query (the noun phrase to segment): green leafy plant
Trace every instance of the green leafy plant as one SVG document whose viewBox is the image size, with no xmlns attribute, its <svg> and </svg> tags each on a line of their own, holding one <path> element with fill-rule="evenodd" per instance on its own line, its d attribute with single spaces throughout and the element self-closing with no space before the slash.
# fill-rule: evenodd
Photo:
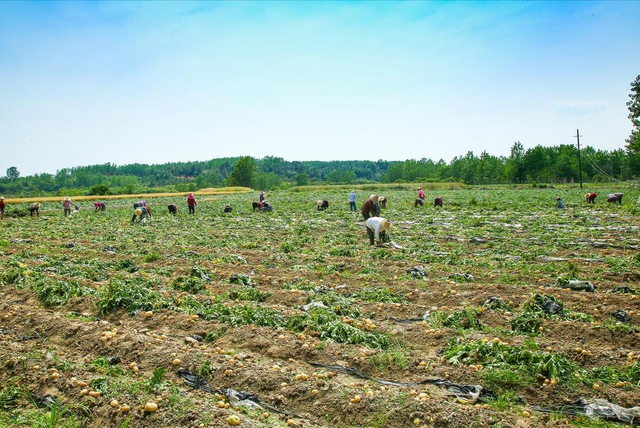
<svg viewBox="0 0 640 428">
<path fill-rule="evenodd" d="M 566 379 L 578 370 L 578 366 L 567 359 L 565 355 L 539 351 L 532 342 L 522 347 L 508 345 L 494 341 L 478 341 L 463 343 L 452 340 L 444 352 L 444 358 L 452 364 L 481 364 L 488 368 L 509 369 L 532 375 L 541 375 L 549 378 Z"/>
<path fill-rule="evenodd" d="M 386 287 L 366 287 L 353 294 L 353 297 L 362 300 L 370 302 L 395 303 L 400 303 L 405 301 L 405 297 L 399 294 L 392 291 Z"/>
<path fill-rule="evenodd" d="M 248 287 L 235 287 L 231 288 L 227 294 L 227 298 L 234 300 L 249 301 L 262 302 L 266 301 L 271 294 L 270 292 L 264 292 L 252 287 Z"/>
<path fill-rule="evenodd" d="M 152 310 L 154 305 L 159 299 L 159 294 L 148 289 L 138 284 L 132 283 L 119 279 L 113 279 L 96 304 L 102 314 L 107 314 L 118 308 L 124 308 L 130 315 L 142 310 Z"/>
<path fill-rule="evenodd" d="M 165 371 L 165 367 L 158 367 L 154 369 L 153 374 L 151 378 L 144 384 L 144 391 L 148 393 L 156 393 L 162 386 Z"/>
<path fill-rule="evenodd" d="M 479 320 L 477 309 L 470 308 L 452 312 L 440 311 L 431 312 L 428 320 L 429 324 L 435 327 L 448 327 L 465 330 L 469 330 L 469 329 L 482 331 L 484 327 Z"/>
</svg>

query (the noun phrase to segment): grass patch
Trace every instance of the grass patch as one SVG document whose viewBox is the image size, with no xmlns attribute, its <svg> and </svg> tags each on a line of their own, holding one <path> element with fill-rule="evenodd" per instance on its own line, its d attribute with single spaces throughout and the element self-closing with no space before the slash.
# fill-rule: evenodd
<svg viewBox="0 0 640 428">
<path fill-rule="evenodd" d="M 401 351 L 397 350 L 387 350 L 389 351 L 380 352 L 369 357 L 370 364 L 378 370 L 385 371 L 389 371 L 398 369 L 403 370 L 407 368 L 410 361 L 410 358 Z"/>
</svg>

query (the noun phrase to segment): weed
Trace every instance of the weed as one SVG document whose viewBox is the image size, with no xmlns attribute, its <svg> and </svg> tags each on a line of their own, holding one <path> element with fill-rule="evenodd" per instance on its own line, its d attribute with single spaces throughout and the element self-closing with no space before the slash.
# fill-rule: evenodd
<svg viewBox="0 0 640 428">
<path fill-rule="evenodd" d="M 67 318 L 72 319 L 79 320 L 85 322 L 93 322 L 97 321 L 97 318 L 80 314 L 78 312 L 72 311 L 73 312 L 69 312 L 66 316 Z"/>
<path fill-rule="evenodd" d="M 160 254 L 154 251 L 151 252 L 143 257 L 143 262 L 150 263 L 160 260 L 161 256 Z"/>
<path fill-rule="evenodd" d="M 596 367 L 586 371 L 582 375 L 583 381 L 586 385 L 591 386 L 596 383 L 601 382 L 610 384 L 625 383 L 635 386 L 640 386 L 640 362 L 637 362 L 632 365 L 620 368 L 616 368 L 608 366 Z"/>
<path fill-rule="evenodd" d="M 369 362 L 378 370 L 389 371 L 395 369 L 399 369 L 403 370 L 407 368 L 410 358 L 401 351 L 397 350 L 390 350 L 382 352 L 373 355 L 369 358 Z"/>
<path fill-rule="evenodd" d="M 78 426 L 73 415 L 70 415 L 69 406 L 62 407 L 58 404 L 51 405 L 53 406 L 48 407 L 46 411 L 40 411 L 40 415 L 33 424 L 31 428 L 77 428 Z"/>
<path fill-rule="evenodd" d="M 17 401 L 20 397 L 22 393 L 20 389 L 12 384 L 7 384 L 0 392 L 0 410 L 5 411 L 17 406 Z"/>
<path fill-rule="evenodd" d="M 629 323 L 624 323 L 612 317 L 610 317 L 604 321 L 602 325 L 606 328 L 612 332 L 618 332 L 628 334 L 632 334 L 638 332 L 638 328 L 633 325 Z"/>
<path fill-rule="evenodd" d="M 281 287 L 284 289 L 294 290 L 309 291 L 313 291 L 316 287 L 316 285 L 308 283 L 302 283 L 298 284 L 292 283 L 286 283 Z"/>
<path fill-rule="evenodd" d="M 208 377 L 215 371 L 215 367 L 213 366 L 212 362 L 208 360 L 204 360 L 196 369 L 195 372 L 198 376 L 204 377 Z"/>
<path fill-rule="evenodd" d="M 393 292 L 386 287 L 366 287 L 353 294 L 353 297 L 362 300 L 369 302 L 396 303 L 400 303 L 405 301 L 405 297 L 399 294 Z"/>
<path fill-rule="evenodd" d="M 285 241 L 280 244 L 280 249 L 284 254 L 292 253 L 297 251 L 297 246 L 291 242 Z"/>
<path fill-rule="evenodd" d="M 104 395 L 104 394 L 108 393 L 109 389 L 109 378 L 106 376 L 100 376 L 91 380 L 89 384 L 95 390 L 99 392 Z"/>
<path fill-rule="evenodd" d="M 261 291 L 255 288 L 246 286 L 244 287 L 235 287 L 231 288 L 227 294 L 227 298 L 234 300 L 249 301 L 262 302 L 266 301 L 269 296 L 271 296 L 271 293 Z"/>
<path fill-rule="evenodd" d="M 162 386 L 162 382 L 164 377 L 165 369 L 164 367 L 159 367 L 154 369 L 152 377 L 145 383 L 143 388 L 145 392 L 150 393 L 156 393 Z"/>
<path fill-rule="evenodd" d="M 209 343 L 214 342 L 225 335 L 227 332 L 227 330 L 222 328 L 217 328 L 219 329 L 212 330 L 208 332 L 207 333 L 204 339 L 205 342 Z"/>
<path fill-rule="evenodd" d="M 354 248 L 342 247 L 336 247 L 338 248 L 333 248 L 329 251 L 329 255 L 334 256 L 350 257 L 354 257 L 356 254 L 356 252 Z"/>
<path fill-rule="evenodd" d="M 107 374 L 110 376 L 115 376 L 124 374 L 124 370 L 116 365 L 111 365 L 107 359 L 103 357 L 98 357 L 90 363 L 90 367 L 95 371 L 99 373 Z"/>
</svg>

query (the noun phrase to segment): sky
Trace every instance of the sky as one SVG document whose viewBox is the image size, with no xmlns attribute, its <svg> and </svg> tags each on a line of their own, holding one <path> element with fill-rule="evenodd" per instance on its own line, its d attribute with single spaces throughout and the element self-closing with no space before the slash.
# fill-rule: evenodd
<svg viewBox="0 0 640 428">
<path fill-rule="evenodd" d="M 469 151 L 507 156 L 515 140 L 527 147 L 574 144 L 576 129 L 580 128 L 581 144 L 604 150 L 623 148 L 632 128 L 626 105 L 631 83 L 640 73 L 640 2 L 632 1 L 229 1 L 92 1 L 0 1 L 0 177 L 13 165 L 24 175 L 55 172 L 61 168 L 97 164 L 163 163 L 248 155 L 255 157 L 276 156 L 289 160 L 399 160 L 428 158 L 448 161 Z"/>
</svg>

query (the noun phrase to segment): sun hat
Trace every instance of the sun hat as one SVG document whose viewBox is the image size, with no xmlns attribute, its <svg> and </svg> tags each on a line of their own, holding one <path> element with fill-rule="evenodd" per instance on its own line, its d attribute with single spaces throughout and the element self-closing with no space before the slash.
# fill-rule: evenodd
<svg viewBox="0 0 640 428">
<path fill-rule="evenodd" d="M 391 222 L 389 220 L 385 219 L 381 222 L 381 224 L 382 228 L 386 230 L 390 229 L 391 225 Z"/>
<path fill-rule="evenodd" d="M 5 199 L 4 196 L 0 196 L 0 200 L 4 200 Z"/>
<path fill-rule="evenodd" d="M 70 199 L 71 198 L 67 197 L 66 196 L 65 201 L 70 201 Z"/>
</svg>

